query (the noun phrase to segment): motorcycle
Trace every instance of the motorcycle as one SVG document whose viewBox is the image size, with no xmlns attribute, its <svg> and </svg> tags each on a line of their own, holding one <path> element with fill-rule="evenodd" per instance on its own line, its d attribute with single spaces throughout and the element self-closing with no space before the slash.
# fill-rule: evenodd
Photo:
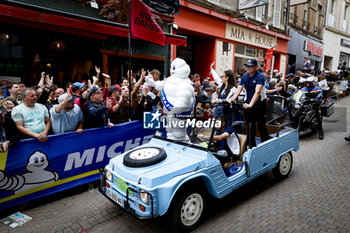
<svg viewBox="0 0 350 233">
<path fill-rule="evenodd" d="M 318 122 L 316 118 L 316 111 L 319 111 L 322 104 L 324 100 L 314 98 L 310 98 L 305 95 L 306 94 L 299 90 L 290 97 L 286 98 L 281 96 L 268 96 L 268 125 L 275 125 L 285 123 L 293 123 L 293 127 L 295 128 L 299 127 L 299 131 L 305 131 L 309 129 L 315 132 L 319 127 Z M 317 113 L 319 114 L 322 122 L 322 117 L 320 112 Z"/>
<path fill-rule="evenodd" d="M 316 132 L 319 127 L 316 115 L 317 113 L 320 117 L 322 123 L 322 117 L 320 111 L 320 107 L 324 101 L 316 98 L 310 98 L 305 95 L 302 91 L 298 90 L 288 101 L 289 118 L 296 123 L 299 127 L 299 131 L 304 131 L 309 129 Z"/>
</svg>

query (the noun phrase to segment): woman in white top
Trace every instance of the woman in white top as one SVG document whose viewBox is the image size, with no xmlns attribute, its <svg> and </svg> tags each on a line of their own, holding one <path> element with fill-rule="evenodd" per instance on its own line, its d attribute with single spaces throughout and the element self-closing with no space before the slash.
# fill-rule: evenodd
<svg viewBox="0 0 350 233">
<path fill-rule="evenodd" d="M 213 68 L 213 67 L 215 63 L 214 61 L 211 65 L 211 73 L 213 76 L 215 81 L 218 85 L 218 99 L 215 103 L 228 103 L 227 105 L 223 104 L 224 105 L 218 105 L 215 109 L 214 114 L 214 118 L 216 118 L 220 116 L 225 116 L 227 119 L 227 125 L 229 126 L 231 125 L 233 121 L 234 115 L 233 109 L 231 107 L 230 101 L 232 98 L 237 88 L 237 84 L 233 74 L 232 70 L 225 70 L 220 78 L 218 74 L 217 73 Z"/>
</svg>

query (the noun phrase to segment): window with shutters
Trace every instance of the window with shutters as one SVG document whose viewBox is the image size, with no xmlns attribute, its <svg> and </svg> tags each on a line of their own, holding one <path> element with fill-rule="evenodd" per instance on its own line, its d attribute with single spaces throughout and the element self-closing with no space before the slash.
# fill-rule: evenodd
<svg viewBox="0 0 350 233">
<path fill-rule="evenodd" d="M 328 20 L 328 26 L 333 27 L 334 23 L 334 15 L 330 14 L 329 13 Z"/>
<path fill-rule="evenodd" d="M 259 6 L 261 7 L 256 7 L 256 12 L 255 19 L 258 21 L 262 22 L 263 18 L 263 8 L 265 8 L 265 6 Z"/>
<path fill-rule="evenodd" d="M 332 14 L 334 14 L 335 0 L 331 0 L 330 9 L 330 14 L 334 15 Z"/>
<path fill-rule="evenodd" d="M 274 0 L 274 9 L 273 13 L 274 11 L 273 18 L 273 26 L 278 27 L 278 29 L 281 25 L 281 13 L 282 7 L 281 0 Z"/>
</svg>

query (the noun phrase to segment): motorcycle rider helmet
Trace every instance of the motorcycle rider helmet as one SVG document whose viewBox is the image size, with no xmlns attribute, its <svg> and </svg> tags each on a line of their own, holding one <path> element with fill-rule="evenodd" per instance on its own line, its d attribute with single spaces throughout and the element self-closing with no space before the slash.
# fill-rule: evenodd
<svg viewBox="0 0 350 233">
<path fill-rule="evenodd" d="M 314 81 L 314 77 L 308 77 L 308 79 L 307 77 L 305 81 L 311 83 L 315 82 Z"/>
<path fill-rule="evenodd" d="M 306 85 L 308 88 L 308 89 L 312 89 L 314 85 L 314 79 L 315 81 L 314 77 L 307 77 L 305 81 Z M 308 84 L 310 85 L 307 85 Z"/>
</svg>

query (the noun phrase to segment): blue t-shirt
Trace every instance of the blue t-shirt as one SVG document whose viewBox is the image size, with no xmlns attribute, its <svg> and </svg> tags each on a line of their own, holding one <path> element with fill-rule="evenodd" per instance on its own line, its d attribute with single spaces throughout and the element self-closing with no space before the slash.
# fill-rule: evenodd
<svg viewBox="0 0 350 233">
<path fill-rule="evenodd" d="M 227 139 L 223 140 L 217 142 L 218 144 L 218 150 L 226 150 L 228 153 L 228 155 L 233 155 L 233 154 L 229 146 L 228 147 Z M 226 126 L 223 132 L 221 134 L 221 131 L 219 130 L 216 131 L 216 135 L 220 135 L 226 132 L 230 135 L 234 133 L 235 133 L 235 129 L 231 126 Z"/>
<path fill-rule="evenodd" d="M 63 109 L 61 113 L 57 113 L 55 109 L 59 105 L 54 105 L 50 110 L 50 115 L 52 127 L 53 132 L 56 134 L 68 132 L 76 130 L 79 123 L 80 122 L 84 120 L 82 111 L 81 111 L 80 107 L 76 104 L 74 104 L 74 108 L 68 112 L 67 112 Z"/>
<path fill-rule="evenodd" d="M 264 87 L 265 81 L 265 76 L 259 72 L 257 70 L 256 72 L 251 78 L 248 72 L 247 74 L 246 74 L 242 76 L 241 80 L 239 85 L 244 86 L 246 90 L 247 94 L 247 98 L 245 102 L 249 104 L 255 92 L 256 86 L 257 85 L 263 85 Z M 262 102 L 260 101 L 266 98 L 261 98 L 261 94 L 260 97 L 257 101 L 258 102 Z"/>
</svg>

